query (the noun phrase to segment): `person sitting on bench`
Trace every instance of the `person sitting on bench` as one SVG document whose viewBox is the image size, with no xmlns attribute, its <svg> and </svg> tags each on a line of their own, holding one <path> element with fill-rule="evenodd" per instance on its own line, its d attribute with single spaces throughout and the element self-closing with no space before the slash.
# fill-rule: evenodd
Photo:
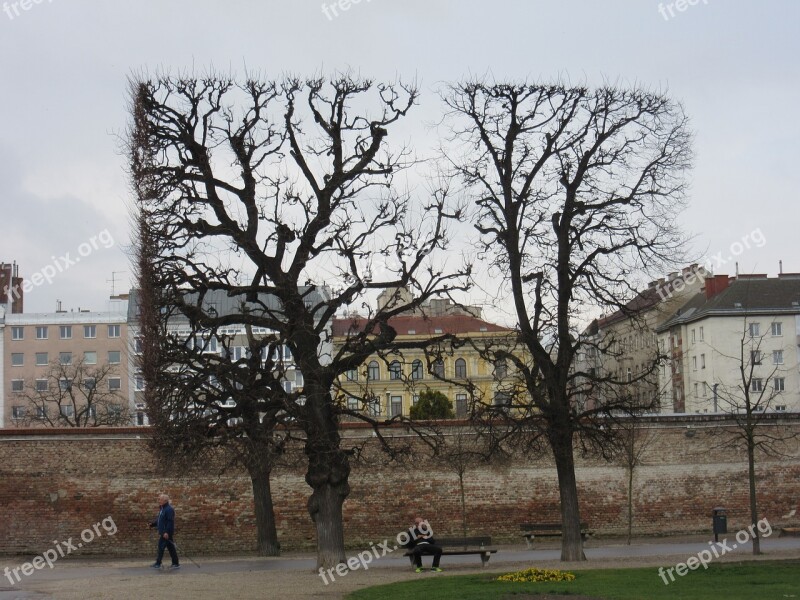
<svg viewBox="0 0 800 600">
<path fill-rule="evenodd" d="M 423 572 L 421 556 L 426 555 L 433 555 L 432 571 L 437 572 L 441 572 L 442 570 L 439 565 L 443 549 L 435 543 L 432 533 L 432 529 L 427 521 L 420 517 L 416 517 L 411 532 L 411 538 L 406 547 L 412 552 L 415 566 L 418 573 Z"/>
</svg>

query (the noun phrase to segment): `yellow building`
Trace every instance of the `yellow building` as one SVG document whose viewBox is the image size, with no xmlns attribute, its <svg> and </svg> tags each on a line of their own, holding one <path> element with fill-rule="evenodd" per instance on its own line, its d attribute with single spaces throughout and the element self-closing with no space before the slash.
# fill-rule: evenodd
<svg viewBox="0 0 800 600">
<path fill-rule="evenodd" d="M 352 370 L 341 378 L 339 388 L 336 392 L 351 411 L 367 411 L 371 416 L 386 418 L 410 415 L 410 409 L 424 389 L 442 392 L 451 401 L 456 418 L 467 417 L 473 402 L 500 405 L 509 404 L 515 379 L 510 361 L 491 359 L 493 349 L 510 347 L 515 337 L 514 330 L 485 321 L 474 315 L 475 310 L 459 310 L 447 303 L 435 307 L 438 315 L 424 314 L 410 314 L 391 318 L 389 324 L 397 332 L 396 343 L 422 341 L 446 335 L 458 336 L 460 343 L 443 343 L 440 349 L 412 349 L 393 354 L 371 356 L 357 369 Z M 350 333 L 363 330 L 365 319 L 358 317 L 333 320 L 334 348 L 340 348 Z"/>
</svg>

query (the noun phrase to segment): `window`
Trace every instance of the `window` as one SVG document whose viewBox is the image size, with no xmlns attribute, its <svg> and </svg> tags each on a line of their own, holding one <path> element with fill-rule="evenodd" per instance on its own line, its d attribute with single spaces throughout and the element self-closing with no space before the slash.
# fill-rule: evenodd
<svg viewBox="0 0 800 600">
<path fill-rule="evenodd" d="M 692 359 L 693 370 L 697 371 L 697 358 L 695 355 Z"/>
<path fill-rule="evenodd" d="M 350 369 L 346 371 L 345 375 L 347 380 L 350 381 L 357 381 L 358 379 L 358 373 L 357 369 L 353 368 L 355 369 Z"/>
<path fill-rule="evenodd" d="M 72 388 L 72 382 L 71 380 L 63 378 L 59 380 L 59 389 L 62 391 L 70 391 Z"/>
<path fill-rule="evenodd" d="M 134 339 L 134 351 L 137 355 L 142 353 L 142 338 L 138 337 Z"/>
<path fill-rule="evenodd" d="M 751 364 L 754 365 L 761 365 L 762 363 L 761 352 L 756 350 L 757 351 L 752 351 L 750 352 L 750 356 Z"/>
<path fill-rule="evenodd" d="M 632 369 L 629 367 L 628 367 L 626 372 L 626 376 L 627 382 L 631 383 L 633 378 L 632 373 Z"/>
<path fill-rule="evenodd" d="M 402 396 L 390 396 L 390 417 L 401 416 L 402 412 Z"/>
<path fill-rule="evenodd" d="M 22 406 L 12 406 L 12 419 L 22 419 L 26 417 L 27 412 L 26 407 Z"/>
<path fill-rule="evenodd" d="M 456 412 L 456 417 L 463 418 L 467 416 L 467 394 L 461 393 L 456 394 L 456 400 L 455 404 Z"/>
<path fill-rule="evenodd" d="M 754 392 L 761 392 L 763 389 L 763 380 L 760 378 L 755 378 L 751 380 L 751 391 Z"/>
<path fill-rule="evenodd" d="M 502 358 L 504 359 L 499 359 L 495 360 L 494 367 L 494 374 L 497 379 L 501 379 L 507 377 L 507 366 L 506 359 Z"/>
<path fill-rule="evenodd" d="M 145 382 L 144 377 L 140 374 L 136 374 L 134 378 L 134 387 L 135 391 L 145 391 Z M 287 392 L 291 392 L 290 388 Z"/>
<path fill-rule="evenodd" d="M 701 385 L 702 393 L 702 397 L 706 398 L 708 395 L 708 386 L 706 382 L 702 382 Z"/>
<path fill-rule="evenodd" d="M 506 392 L 498 391 L 495 392 L 493 404 L 497 407 L 510 407 L 511 403 L 511 395 Z"/>
<path fill-rule="evenodd" d="M 782 335 L 782 323 L 780 322 L 775 322 L 771 323 L 771 335 L 775 337 L 783 336 Z"/>
<path fill-rule="evenodd" d="M 369 363 L 367 371 L 367 379 L 370 380 L 376 381 L 380 379 L 380 369 L 377 361 L 374 360 Z"/>
<path fill-rule="evenodd" d="M 15 326 L 11 328 L 12 334 L 12 340 L 24 340 L 24 327 L 19 326 Z"/>
<path fill-rule="evenodd" d="M 412 362 L 411 376 L 413 380 L 419 380 L 423 379 L 424 375 L 424 371 L 422 361 L 417 359 Z"/>
<path fill-rule="evenodd" d="M 62 365 L 67 366 L 72 364 L 72 352 L 59 352 L 59 364 Z"/>
<path fill-rule="evenodd" d="M 412 399 L 411 403 L 413 407 L 414 406 L 418 403 L 419 399 L 419 395 L 418 394 L 414 394 L 413 396 L 412 394 Z"/>
<path fill-rule="evenodd" d="M 113 419 L 117 419 L 121 418 L 122 411 L 122 407 L 117 404 L 111 404 L 107 406 L 107 411 L 109 418 Z"/>
<path fill-rule="evenodd" d="M 704 329 L 705 328 L 701 327 L 699 329 L 699 339 L 700 341 L 704 341 Z"/>
<path fill-rule="evenodd" d="M 90 406 L 87 408 L 87 412 L 90 419 L 96 419 L 97 415 L 97 411 L 96 406 Z"/>
<path fill-rule="evenodd" d="M 749 329 L 748 327 L 750 337 L 756 337 L 760 335 L 760 323 L 756 322 L 753 322 L 749 324 Z"/>
<path fill-rule="evenodd" d="M 121 338 L 121 327 L 118 323 L 114 325 L 108 325 L 108 338 Z"/>
<path fill-rule="evenodd" d="M 443 378 L 445 374 L 445 366 L 443 360 L 438 360 L 433 363 L 432 368 L 433 373 L 436 377 Z"/>
<path fill-rule="evenodd" d="M 48 339 L 48 327 L 46 326 L 37 326 L 36 329 L 36 339 Z"/>
<path fill-rule="evenodd" d="M 777 365 L 784 364 L 783 351 L 784 350 L 774 350 L 773 353 L 773 364 Z"/>
<path fill-rule="evenodd" d="M 352 397 L 353 396 L 348 396 L 347 401 L 347 408 L 352 411 L 358 411 L 359 409 L 359 403 L 360 405 L 358 398 Z"/>
<path fill-rule="evenodd" d="M 460 358 L 455 361 L 455 374 L 456 378 L 467 378 L 467 368 L 466 361 L 462 358 Z"/>
<path fill-rule="evenodd" d="M 96 337 L 96 325 L 84 325 L 84 338 L 89 339 L 97 338 Z"/>
<path fill-rule="evenodd" d="M 695 382 L 694 385 L 694 394 L 695 398 L 699 398 L 699 383 Z"/>
<path fill-rule="evenodd" d="M 59 411 L 61 416 L 67 418 L 73 417 L 74 415 L 74 407 L 71 405 L 63 405 L 65 406 L 60 406 L 60 410 Z"/>
<path fill-rule="evenodd" d="M 11 385 L 11 391 L 14 392 L 23 392 L 24 390 L 24 380 L 20 380 L 18 379 L 16 380 L 12 380 Z"/>
<path fill-rule="evenodd" d="M 47 409 L 44 407 L 37 407 L 36 410 L 36 418 L 42 420 L 43 420 L 47 418 Z"/>
<path fill-rule="evenodd" d="M 775 408 L 776 411 L 783 412 L 781 411 L 786 411 L 787 407 L 786 405 L 776 405 Z"/>
<path fill-rule="evenodd" d="M 97 353 L 94 351 L 85 351 L 84 354 L 84 364 L 89 365 L 93 365 L 97 364 Z"/>
<path fill-rule="evenodd" d="M 11 366 L 24 366 L 24 353 L 11 353 Z"/>
<path fill-rule="evenodd" d="M 701 357 L 701 369 L 705 369 L 706 367 L 706 365 L 705 354 L 701 354 L 700 359 Z"/>
<path fill-rule="evenodd" d="M 395 360 L 390 363 L 389 368 L 389 376 L 390 380 L 398 380 L 402 379 L 402 369 L 401 365 L 399 361 Z"/>
<path fill-rule="evenodd" d="M 37 379 L 35 383 L 35 388 L 37 392 L 47 392 L 49 388 L 48 380 L 46 379 Z"/>
<path fill-rule="evenodd" d="M 87 377 L 89 378 L 84 379 L 83 384 L 85 390 L 90 391 L 94 390 L 96 387 L 96 379 L 92 377 Z"/>
<path fill-rule="evenodd" d="M 110 391 L 116 391 L 121 389 L 121 378 L 118 377 L 108 378 L 108 387 Z"/>
<path fill-rule="evenodd" d="M 774 381 L 774 389 L 776 392 L 780 392 L 785 391 L 785 378 L 781 377 L 775 377 L 773 381 Z"/>
<path fill-rule="evenodd" d="M 696 341 L 696 331 L 697 330 L 693 329 L 691 331 L 691 342 L 694 344 Z"/>
<path fill-rule="evenodd" d="M 45 366 L 49 364 L 48 356 L 48 352 L 37 352 L 35 355 L 36 363 L 34 363 L 38 366 Z"/>
<path fill-rule="evenodd" d="M 59 327 L 60 339 L 72 339 L 72 326 L 68 325 L 63 325 Z"/>
<path fill-rule="evenodd" d="M 120 364 L 121 359 L 121 355 L 120 351 L 108 351 L 108 363 L 111 364 Z"/>
</svg>

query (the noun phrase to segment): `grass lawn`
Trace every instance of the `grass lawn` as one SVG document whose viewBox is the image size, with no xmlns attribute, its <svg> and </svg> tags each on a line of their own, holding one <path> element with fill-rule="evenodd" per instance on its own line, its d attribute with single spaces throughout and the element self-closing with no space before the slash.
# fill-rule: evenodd
<svg viewBox="0 0 800 600">
<path fill-rule="evenodd" d="M 411 598 L 430 600 L 493 600 L 533 598 L 540 594 L 563 595 L 567 597 L 577 595 L 602 599 L 639 600 L 677 599 L 688 600 L 724 599 L 729 600 L 758 600 L 792 598 L 800 598 L 800 565 L 796 561 L 713 564 L 706 570 L 691 571 L 666 586 L 655 568 L 588 570 L 571 571 L 577 576 L 573 582 L 535 583 L 514 583 L 493 581 L 495 575 L 446 576 L 428 573 L 421 574 L 419 580 L 367 588 L 349 595 L 347 600 L 407 600 Z"/>
</svg>

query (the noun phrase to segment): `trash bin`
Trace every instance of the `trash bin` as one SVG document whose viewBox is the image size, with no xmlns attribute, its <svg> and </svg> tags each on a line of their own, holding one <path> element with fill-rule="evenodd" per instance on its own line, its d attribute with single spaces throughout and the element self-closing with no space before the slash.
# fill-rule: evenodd
<svg viewBox="0 0 800 600">
<path fill-rule="evenodd" d="M 718 541 L 718 534 L 727 534 L 727 509 L 720 507 L 716 507 L 712 509 L 713 531 L 715 537 L 715 541 Z"/>
</svg>

